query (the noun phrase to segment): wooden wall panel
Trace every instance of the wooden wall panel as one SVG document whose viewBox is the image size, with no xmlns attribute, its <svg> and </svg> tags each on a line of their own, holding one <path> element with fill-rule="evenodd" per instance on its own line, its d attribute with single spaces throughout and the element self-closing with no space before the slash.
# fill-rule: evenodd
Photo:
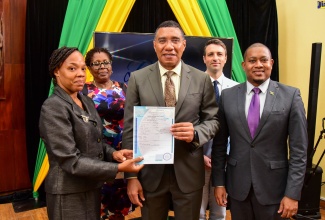
<svg viewBox="0 0 325 220">
<path fill-rule="evenodd" d="M 11 63 L 14 64 L 24 64 L 25 62 L 25 37 L 26 15 L 26 0 L 10 0 L 10 10 L 11 12 L 9 16 L 10 16 L 10 36 L 12 43 L 10 46 L 11 51 L 15 53 L 10 53 L 11 59 Z M 14 52 L 15 51 L 19 51 L 18 53 Z"/>
<path fill-rule="evenodd" d="M 11 63 L 11 51 L 10 47 L 12 43 L 11 42 L 11 24 L 10 17 L 11 13 L 10 0 L 3 0 L 3 6 L 4 10 L 3 13 L 3 17 L 4 41 L 4 60 L 5 64 L 7 63 Z M 22 0 L 24 1 L 26 0 Z"/>
<path fill-rule="evenodd" d="M 0 180 L 1 178 L 0 185 L 0 192 L 12 191 L 9 189 L 14 189 L 15 183 L 15 169 L 14 160 L 15 162 L 14 153 L 14 142 L 10 140 L 14 139 L 13 134 L 11 131 L 7 130 L 8 131 L 0 131 Z"/>
<path fill-rule="evenodd" d="M 17 130 L 24 130 L 25 128 L 25 92 L 24 94 L 25 88 L 25 79 L 24 64 L 12 64 L 11 67 L 11 82 L 14 82 L 11 84 L 10 91 L 9 89 L 12 102 L 12 113 L 11 111 L 12 119 L 12 129 Z"/>
<path fill-rule="evenodd" d="M 19 189 L 26 189 L 31 187 L 31 184 L 30 179 L 28 173 L 27 159 L 26 146 L 26 134 L 25 130 L 21 129 L 20 130 L 16 130 L 12 133 L 14 137 L 13 136 L 14 144 L 14 149 L 13 154 L 15 155 L 13 159 L 14 159 L 14 181 L 15 179 L 14 186 L 14 190 Z"/>
<path fill-rule="evenodd" d="M 0 0 L 0 99 L 3 99 L 4 97 L 4 49 L 3 51 L 4 45 L 3 43 L 4 41 L 3 22 L 3 15 L 4 11 L 3 4 L 3 0 Z"/>
<path fill-rule="evenodd" d="M 27 162 L 26 139 L 25 112 L 25 97 L 24 93 L 25 89 L 25 40 L 26 0 L 2 0 L 4 13 L 3 14 L 4 42 L 4 98 L 0 100 L 0 194 L 15 191 L 31 188 L 31 183 L 28 171 Z"/>
<path fill-rule="evenodd" d="M 11 115 L 12 109 L 12 104 L 10 100 L 11 100 L 11 95 L 8 91 L 7 93 L 5 92 L 10 90 L 11 78 L 11 64 L 5 64 L 4 68 L 5 72 L 4 83 L 4 89 L 5 93 L 4 95 L 5 99 L 1 100 L 0 101 L 0 131 L 7 130 L 11 129 L 12 119 Z M 1 144 L 0 147 L 1 149 Z"/>
</svg>

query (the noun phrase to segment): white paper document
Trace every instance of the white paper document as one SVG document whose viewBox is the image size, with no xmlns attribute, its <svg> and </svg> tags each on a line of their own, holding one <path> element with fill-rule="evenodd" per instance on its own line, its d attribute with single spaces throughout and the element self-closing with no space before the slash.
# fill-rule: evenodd
<svg viewBox="0 0 325 220">
<path fill-rule="evenodd" d="M 139 164 L 174 164 L 174 138 L 169 130 L 174 123 L 175 113 L 175 107 L 164 107 L 142 106 L 134 106 L 134 114 L 133 137 L 133 154 L 134 158 L 141 156 L 145 158 Z"/>
</svg>

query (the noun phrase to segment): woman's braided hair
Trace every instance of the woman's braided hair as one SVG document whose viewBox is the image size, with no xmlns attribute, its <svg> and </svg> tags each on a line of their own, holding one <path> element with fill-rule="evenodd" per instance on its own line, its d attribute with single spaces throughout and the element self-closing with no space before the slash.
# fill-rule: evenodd
<svg viewBox="0 0 325 220">
<path fill-rule="evenodd" d="M 56 68 L 60 68 L 62 64 L 67 58 L 69 56 L 74 52 L 77 51 L 79 51 L 78 48 L 74 47 L 68 47 L 64 46 L 60 48 L 53 51 L 51 56 L 49 60 L 49 73 L 50 75 L 53 79 L 54 83 L 56 83 L 56 78 L 54 72 Z"/>
</svg>

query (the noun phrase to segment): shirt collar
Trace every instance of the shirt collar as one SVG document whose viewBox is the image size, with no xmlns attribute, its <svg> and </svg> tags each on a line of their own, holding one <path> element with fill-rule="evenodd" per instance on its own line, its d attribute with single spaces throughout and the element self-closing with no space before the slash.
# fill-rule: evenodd
<svg viewBox="0 0 325 220">
<path fill-rule="evenodd" d="M 221 86 L 223 84 L 223 80 L 225 76 L 224 76 L 223 72 L 220 76 L 221 77 L 218 77 L 217 81 Z M 210 77 L 212 84 L 215 80 L 215 79 L 210 76 Z"/>
<path fill-rule="evenodd" d="M 179 62 L 177 66 L 173 69 L 171 71 L 175 72 L 179 77 L 181 74 L 181 70 L 182 62 Z M 159 68 L 161 76 L 162 76 L 168 71 L 170 71 L 166 69 L 160 64 L 159 60 L 158 62 Z"/>
<path fill-rule="evenodd" d="M 266 93 L 268 87 L 270 82 L 270 78 L 267 79 L 267 80 L 257 87 L 259 88 L 260 88 L 260 89 L 262 93 Z M 247 87 L 247 94 L 249 94 L 255 86 L 253 86 L 250 82 L 246 81 Z"/>
</svg>

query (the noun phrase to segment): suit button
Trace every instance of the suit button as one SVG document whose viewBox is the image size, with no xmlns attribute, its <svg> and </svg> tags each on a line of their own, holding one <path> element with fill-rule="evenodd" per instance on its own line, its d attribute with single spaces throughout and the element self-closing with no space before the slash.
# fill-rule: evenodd
<svg viewBox="0 0 325 220">
<path fill-rule="evenodd" d="M 103 153 L 101 153 L 103 152 L 99 153 L 98 158 L 101 159 L 103 157 Z"/>
<path fill-rule="evenodd" d="M 256 146 L 253 144 L 251 144 L 251 148 L 254 148 Z"/>
<path fill-rule="evenodd" d="M 99 144 L 101 142 L 101 138 L 98 138 L 97 141 Z"/>
<path fill-rule="evenodd" d="M 97 125 L 97 122 L 93 122 L 93 124 L 96 128 Z"/>
</svg>

